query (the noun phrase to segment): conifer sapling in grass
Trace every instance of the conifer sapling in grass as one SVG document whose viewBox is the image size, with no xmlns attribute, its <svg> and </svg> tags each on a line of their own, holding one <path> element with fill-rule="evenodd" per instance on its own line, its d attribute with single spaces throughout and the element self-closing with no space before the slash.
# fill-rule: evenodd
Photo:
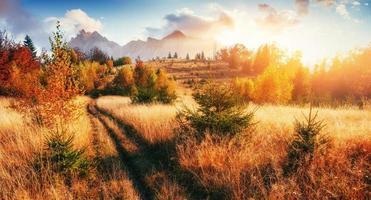
<svg viewBox="0 0 371 200">
<path fill-rule="evenodd" d="M 289 145 L 287 155 L 287 162 L 283 168 L 285 177 L 298 171 L 299 168 L 303 168 L 304 170 L 312 163 L 314 156 L 318 153 L 322 152 L 327 149 L 330 141 L 328 137 L 321 133 L 321 132 L 325 125 L 324 125 L 323 121 L 317 119 L 318 115 L 318 111 L 313 115 L 311 107 L 310 110 L 309 115 L 304 122 L 300 122 L 296 120 L 295 127 L 295 131 L 294 138 Z"/>
<path fill-rule="evenodd" d="M 181 132 L 195 133 L 197 138 L 203 138 L 206 132 L 210 132 L 212 134 L 224 136 L 233 136 L 243 131 L 247 128 L 253 125 L 252 120 L 254 112 L 246 112 L 247 106 L 239 100 L 242 99 L 232 90 L 231 85 L 221 83 L 209 82 L 197 89 L 193 96 L 194 99 L 198 105 L 196 110 L 186 107 L 178 113 L 177 118 L 181 128 Z"/>
</svg>

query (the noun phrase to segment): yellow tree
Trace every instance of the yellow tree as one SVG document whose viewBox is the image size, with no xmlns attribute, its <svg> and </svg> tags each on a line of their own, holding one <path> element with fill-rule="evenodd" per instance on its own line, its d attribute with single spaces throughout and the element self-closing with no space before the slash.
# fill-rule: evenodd
<svg viewBox="0 0 371 200">
<path fill-rule="evenodd" d="M 158 101 L 164 103 L 172 103 L 177 98 L 176 91 L 176 86 L 175 81 L 171 78 L 168 77 L 167 73 L 163 70 L 161 70 L 159 69 L 156 74 L 157 76 L 156 83 L 155 87 L 158 92 Z"/>
<path fill-rule="evenodd" d="M 257 77 L 255 85 L 255 93 L 254 98 L 256 102 L 261 103 L 272 103 L 276 104 L 283 103 L 288 103 L 291 99 L 291 95 L 293 88 L 292 83 L 286 73 L 283 72 L 283 70 L 273 66 L 269 66 L 262 74 Z"/>
<path fill-rule="evenodd" d="M 125 93 L 129 92 L 131 88 L 134 84 L 134 72 L 132 68 L 128 66 L 121 68 L 118 72 L 113 81 L 114 87 L 115 87 L 120 90 L 124 90 Z"/>
</svg>

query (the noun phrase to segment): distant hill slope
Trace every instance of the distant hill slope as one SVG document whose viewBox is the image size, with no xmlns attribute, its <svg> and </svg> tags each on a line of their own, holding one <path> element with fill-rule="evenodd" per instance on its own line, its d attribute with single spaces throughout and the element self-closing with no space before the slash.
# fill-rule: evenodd
<svg viewBox="0 0 371 200">
<path fill-rule="evenodd" d="M 178 30 L 175 31 L 161 39 L 157 39 L 149 37 L 146 41 L 141 40 L 131 41 L 123 46 L 109 40 L 101 35 L 97 32 L 92 33 L 81 30 L 77 36 L 71 39 L 69 45 L 74 48 L 76 47 L 86 52 L 95 47 L 97 47 L 116 58 L 123 56 L 129 56 L 133 58 L 140 57 L 145 60 L 151 59 L 157 57 L 167 57 L 169 51 L 173 56 L 176 51 L 178 56 L 184 58 L 188 52 L 190 56 L 192 58 L 198 53 L 203 51 L 206 57 L 212 57 L 216 44 L 214 40 L 208 40 L 190 37 Z"/>
</svg>

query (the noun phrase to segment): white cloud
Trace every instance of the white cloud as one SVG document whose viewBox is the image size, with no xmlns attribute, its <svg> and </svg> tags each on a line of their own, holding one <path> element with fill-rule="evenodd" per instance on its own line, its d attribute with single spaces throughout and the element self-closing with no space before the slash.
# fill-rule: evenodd
<svg viewBox="0 0 371 200">
<path fill-rule="evenodd" d="M 266 30 L 274 32 L 279 32 L 287 28 L 297 25 L 299 22 L 299 18 L 296 12 L 292 10 L 277 10 L 271 6 L 267 4 L 259 4 L 258 6 L 260 11 L 261 11 L 265 14 L 264 16 L 257 19 L 256 20 L 256 24 L 257 22 L 258 26 Z"/>
<path fill-rule="evenodd" d="M 336 12 L 346 19 L 350 19 L 350 16 L 348 11 L 346 7 L 346 5 L 342 4 L 340 4 L 336 6 Z"/>
<path fill-rule="evenodd" d="M 54 30 L 57 21 L 60 21 L 61 25 L 61 28 L 64 32 L 67 38 L 68 39 L 73 36 L 77 34 L 79 31 L 83 29 L 88 32 L 101 31 L 102 29 L 102 24 L 100 20 L 96 19 L 93 18 L 87 15 L 83 10 L 79 9 L 74 9 L 72 10 L 68 10 L 63 17 L 49 17 L 44 20 L 45 23 L 48 30 Z"/>
<path fill-rule="evenodd" d="M 30 13 L 26 9 L 22 7 L 22 4 L 20 0 L 0 0 L 0 30 L 6 29 L 7 33 L 11 35 L 17 42 L 23 40 L 26 34 L 30 36 L 34 42 L 35 46 L 39 49 L 49 44 L 47 39 L 49 37 L 43 28 L 43 24 L 39 21 Z"/>
<path fill-rule="evenodd" d="M 298 14 L 303 15 L 304 15 L 308 14 L 309 6 L 309 0 L 295 0 L 295 4 Z"/>
<path fill-rule="evenodd" d="M 336 2 L 336 0 L 316 0 L 316 2 L 320 3 L 326 6 L 331 6 L 335 4 Z"/>
<path fill-rule="evenodd" d="M 230 14 L 222 9 L 216 10 L 218 16 L 212 17 L 207 17 L 198 15 L 188 8 L 183 8 L 178 10 L 174 13 L 169 14 L 164 17 L 165 23 L 162 27 L 147 27 L 146 31 L 150 37 L 161 37 L 175 30 L 179 30 L 183 32 L 188 35 L 198 37 L 209 37 L 218 32 L 222 29 L 226 28 L 230 28 L 234 26 L 234 20 Z"/>
<path fill-rule="evenodd" d="M 351 3 L 353 4 L 351 5 L 356 6 L 360 6 L 362 4 L 358 1 L 355 1 Z"/>
</svg>

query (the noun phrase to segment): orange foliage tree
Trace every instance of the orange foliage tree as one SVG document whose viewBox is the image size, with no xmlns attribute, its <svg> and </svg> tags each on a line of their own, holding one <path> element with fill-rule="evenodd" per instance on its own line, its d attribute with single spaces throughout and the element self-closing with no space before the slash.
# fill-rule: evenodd
<svg viewBox="0 0 371 200">
<path fill-rule="evenodd" d="M 29 48 L 19 45 L 15 45 L 10 47 L 0 49 L 0 90 L 7 95 L 19 97 L 30 95 L 30 94 L 35 92 L 34 84 L 38 85 L 38 77 L 40 70 L 40 62 L 33 58 L 33 55 Z"/>
<path fill-rule="evenodd" d="M 42 74 L 43 72 L 44 80 L 43 85 L 39 84 L 32 85 L 33 91 L 32 95 L 22 99 L 21 110 L 31 111 L 35 116 L 38 123 L 42 125 L 54 127 L 56 125 L 62 125 L 66 122 L 75 118 L 80 111 L 80 105 L 73 102 L 74 97 L 82 93 L 74 77 L 74 69 L 71 62 L 71 52 L 66 42 L 63 41 L 63 35 L 61 34 L 59 22 L 57 25 L 57 31 L 53 34 L 53 38 L 50 39 L 52 54 L 47 63 L 44 64 Z"/>
<path fill-rule="evenodd" d="M 247 69 L 250 65 L 250 57 L 251 53 L 244 45 L 240 44 L 236 44 L 236 45 L 228 49 L 226 48 L 220 50 L 217 55 L 217 58 L 228 63 L 230 68 L 235 69 L 240 68 L 238 67 L 243 67 L 245 71 L 250 71 Z"/>
<path fill-rule="evenodd" d="M 259 74 L 263 73 L 268 66 L 272 65 L 276 65 L 282 61 L 283 56 L 283 52 L 274 44 L 267 44 L 260 46 L 254 56 L 252 69 L 255 74 Z"/>
</svg>

